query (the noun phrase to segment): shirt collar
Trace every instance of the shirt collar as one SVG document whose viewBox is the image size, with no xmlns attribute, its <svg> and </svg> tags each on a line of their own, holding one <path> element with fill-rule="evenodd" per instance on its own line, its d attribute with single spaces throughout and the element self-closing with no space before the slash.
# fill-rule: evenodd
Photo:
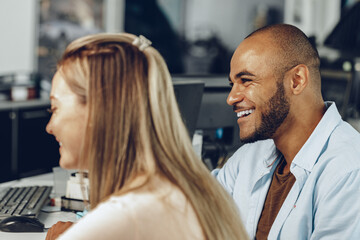
<svg viewBox="0 0 360 240">
<path fill-rule="evenodd" d="M 292 161 L 294 164 L 308 171 L 311 171 L 315 164 L 319 156 L 322 152 L 331 134 L 336 127 L 341 121 L 341 117 L 338 111 L 334 102 L 324 102 L 327 109 L 324 115 L 308 139 Z"/>
<path fill-rule="evenodd" d="M 280 153 L 278 149 L 277 149 L 273 140 L 271 139 L 267 139 L 269 140 L 263 140 L 264 144 L 266 141 L 267 147 L 267 151 L 264 151 L 265 154 L 262 155 L 262 161 L 259 161 L 259 165 L 261 162 L 261 165 L 257 167 L 259 167 L 259 169 L 266 170 L 266 169 L 269 170 L 275 165 L 276 167 L 277 163 L 276 163 L 280 155 Z"/>
</svg>

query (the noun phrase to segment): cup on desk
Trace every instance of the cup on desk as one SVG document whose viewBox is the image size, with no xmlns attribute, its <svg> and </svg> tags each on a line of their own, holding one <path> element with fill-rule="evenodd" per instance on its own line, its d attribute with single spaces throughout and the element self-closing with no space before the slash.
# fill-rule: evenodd
<svg viewBox="0 0 360 240">
<path fill-rule="evenodd" d="M 67 170 L 60 167 L 55 167 L 53 168 L 54 184 L 54 190 L 55 198 L 59 198 L 66 195 L 66 190 L 67 182 L 71 175 L 71 173 L 76 172 L 73 170 Z"/>
<path fill-rule="evenodd" d="M 32 99 L 36 98 L 36 90 L 34 86 L 29 86 L 23 85 L 25 86 L 13 86 L 11 89 L 11 100 L 14 101 L 23 101 Z"/>
</svg>

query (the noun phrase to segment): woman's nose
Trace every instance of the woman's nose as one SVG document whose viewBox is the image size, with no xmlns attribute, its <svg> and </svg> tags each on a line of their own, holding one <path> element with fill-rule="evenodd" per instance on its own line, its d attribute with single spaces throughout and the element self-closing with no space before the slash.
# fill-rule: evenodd
<svg viewBox="0 0 360 240">
<path fill-rule="evenodd" d="M 51 117 L 47 125 L 46 126 L 46 132 L 49 134 L 53 134 L 52 130 L 51 119 Z"/>
</svg>

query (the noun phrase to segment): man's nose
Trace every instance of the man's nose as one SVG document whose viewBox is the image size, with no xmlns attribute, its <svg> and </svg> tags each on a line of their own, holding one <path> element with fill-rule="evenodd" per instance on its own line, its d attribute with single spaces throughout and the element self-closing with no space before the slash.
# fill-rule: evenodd
<svg viewBox="0 0 360 240">
<path fill-rule="evenodd" d="M 240 102 L 244 99 L 244 95 L 241 86 L 238 85 L 240 84 L 234 84 L 227 98 L 227 104 L 231 106 L 232 106 L 238 102 Z"/>
</svg>

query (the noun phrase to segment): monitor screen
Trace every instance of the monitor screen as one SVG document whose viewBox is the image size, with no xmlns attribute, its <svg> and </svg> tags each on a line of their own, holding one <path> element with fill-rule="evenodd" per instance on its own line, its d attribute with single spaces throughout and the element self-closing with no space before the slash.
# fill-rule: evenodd
<svg viewBox="0 0 360 240">
<path fill-rule="evenodd" d="M 173 81 L 174 91 L 183 120 L 188 130 L 191 139 L 195 131 L 200 109 L 202 98 L 204 86 L 204 82 L 199 80 L 185 80 L 174 78 Z"/>
</svg>

